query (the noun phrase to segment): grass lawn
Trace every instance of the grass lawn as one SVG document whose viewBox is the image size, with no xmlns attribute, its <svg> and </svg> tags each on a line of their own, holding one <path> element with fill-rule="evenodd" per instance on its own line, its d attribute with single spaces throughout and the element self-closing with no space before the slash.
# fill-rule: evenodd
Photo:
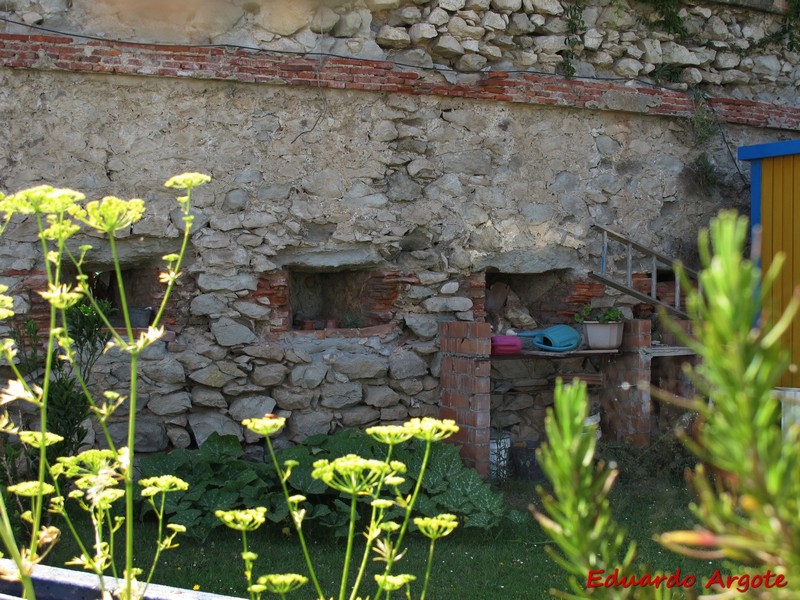
<svg viewBox="0 0 800 600">
<path fill-rule="evenodd" d="M 547 590 L 553 587 L 565 589 L 565 578 L 546 550 L 549 541 L 532 519 L 525 525 L 506 524 L 492 531 L 472 529 L 457 530 L 453 535 L 438 542 L 431 587 L 427 596 L 430 600 L 487 599 L 532 600 L 549 597 Z M 639 563 L 647 566 L 647 571 L 661 570 L 670 573 L 676 569 L 696 575 L 699 580 L 723 566 L 672 555 L 650 539 L 654 533 L 671 529 L 691 528 L 694 522 L 687 505 L 691 498 L 685 487 L 663 479 L 640 479 L 618 484 L 613 496 L 615 516 L 639 543 Z M 180 549 L 164 552 L 154 582 L 244 597 L 245 589 L 240 557 L 242 541 L 235 531 L 219 528 L 202 543 L 183 536 Z M 305 572 L 305 566 L 295 536 L 282 534 L 280 526 L 268 523 L 259 531 L 249 534 L 250 548 L 260 555 L 255 572 L 261 574 L 272 572 Z M 323 587 L 330 596 L 337 593 L 344 543 L 334 538 L 328 529 L 309 529 L 307 534 Z M 423 577 L 427 545 L 424 537 L 413 535 L 409 541 L 409 552 L 402 570 Z M 536 498 L 533 483 L 515 482 L 504 487 L 507 503 L 516 508 L 524 508 Z M 139 561 L 145 567 L 145 557 L 152 554 L 152 526 L 147 523 L 140 526 Z M 70 540 L 65 537 L 51 555 L 48 564 L 61 565 L 76 551 Z M 362 588 L 363 595 L 372 594 L 371 588 Z M 293 597 L 304 598 L 311 597 L 298 592 Z"/>
</svg>

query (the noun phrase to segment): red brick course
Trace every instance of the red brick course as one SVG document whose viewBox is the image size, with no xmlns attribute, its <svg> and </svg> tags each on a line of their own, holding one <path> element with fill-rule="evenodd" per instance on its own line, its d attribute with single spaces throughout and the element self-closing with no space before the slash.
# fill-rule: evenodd
<svg viewBox="0 0 800 600">
<path fill-rule="evenodd" d="M 493 72 L 481 73 L 474 82 L 449 84 L 423 71 L 418 72 L 387 61 L 363 60 L 334 57 L 307 57 L 233 48 L 156 45 L 72 38 L 68 36 L 12 34 L 0 34 L 0 66 L 8 68 L 205 79 L 284 85 L 296 85 L 320 88 L 350 89 L 488 100 L 536 105 L 618 111 L 663 116 L 691 117 L 694 113 L 694 101 L 687 92 L 653 87 L 640 82 L 570 79 L 554 75 L 523 73 Z M 721 121 L 728 123 L 796 131 L 800 130 L 800 108 L 762 102 L 716 97 L 707 99 Z"/>
</svg>

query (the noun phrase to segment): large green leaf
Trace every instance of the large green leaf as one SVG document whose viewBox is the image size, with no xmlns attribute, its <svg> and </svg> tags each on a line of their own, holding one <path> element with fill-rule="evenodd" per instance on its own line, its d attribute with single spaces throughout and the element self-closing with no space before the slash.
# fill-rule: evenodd
<svg viewBox="0 0 800 600">
<path fill-rule="evenodd" d="M 241 444 L 236 436 L 230 435 L 221 436 L 214 431 L 207 439 L 200 448 L 200 454 L 206 461 L 225 464 L 230 461 L 240 458 L 243 454 Z"/>
</svg>

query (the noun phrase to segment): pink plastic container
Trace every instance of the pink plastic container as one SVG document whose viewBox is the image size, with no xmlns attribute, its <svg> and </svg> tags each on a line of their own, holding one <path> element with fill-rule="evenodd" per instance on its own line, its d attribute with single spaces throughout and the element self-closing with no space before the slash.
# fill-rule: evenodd
<svg viewBox="0 0 800 600">
<path fill-rule="evenodd" d="M 509 355 L 518 354 L 522 349 L 522 339 L 517 336 L 505 336 L 499 335 L 491 337 L 491 353 L 495 355 Z"/>
</svg>

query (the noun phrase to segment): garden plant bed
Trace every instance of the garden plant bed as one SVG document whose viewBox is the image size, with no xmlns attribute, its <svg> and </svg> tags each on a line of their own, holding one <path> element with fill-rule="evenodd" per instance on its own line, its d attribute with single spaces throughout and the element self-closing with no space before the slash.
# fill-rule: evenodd
<svg viewBox="0 0 800 600">
<path fill-rule="evenodd" d="M 468 529 L 459 530 L 438 546 L 432 581 L 427 597 L 433 600 L 448 600 L 456 597 L 536 600 L 549 597 L 548 590 L 554 588 L 565 589 L 565 576 L 545 550 L 551 542 L 532 519 L 521 526 L 508 522 L 488 532 Z M 687 506 L 693 497 L 685 485 L 668 478 L 621 480 L 613 495 L 614 512 L 621 524 L 628 528 L 630 537 L 638 541 L 641 563 L 650 566 L 650 570 L 671 573 L 677 568 L 696 575 L 700 582 L 722 564 L 694 560 L 668 552 L 651 539 L 653 534 L 671 529 L 691 528 L 695 522 Z M 203 544 L 184 537 L 179 551 L 164 554 L 153 580 L 161 584 L 240 597 L 246 594 L 240 566 L 241 540 L 234 531 L 217 529 Z M 271 524 L 247 536 L 251 546 L 260 556 L 256 569 L 259 573 L 274 572 L 305 572 L 305 566 L 295 536 L 286 526 Z M 312 557 L 317 561 L 320 580 L 326 589 L 336 589 L 344 543 L 335 538 L 330 529 L 310 527 L 307 533 Z M 536 500 L 535 483 L 515 481 L 502 488 L 509 508 L 523 509 Z M 426 540 L 417 534 L 409 539 L 410 552 L 402 570 L 423 576 Z M 75 553 L 72 541 L 65 537 L 47 560 L 50 565 L 61 565 Z M 154 551 L 149 545 L 143 544 L 136 550 L 143 560 Z M 142 540 L 153 539 L 147 531 L 153 524 L 142 523 Z M 299 592 L 292 597 L 308 599 L 313 592 L 310 588 L 306 594 Z"/>
</svg>

